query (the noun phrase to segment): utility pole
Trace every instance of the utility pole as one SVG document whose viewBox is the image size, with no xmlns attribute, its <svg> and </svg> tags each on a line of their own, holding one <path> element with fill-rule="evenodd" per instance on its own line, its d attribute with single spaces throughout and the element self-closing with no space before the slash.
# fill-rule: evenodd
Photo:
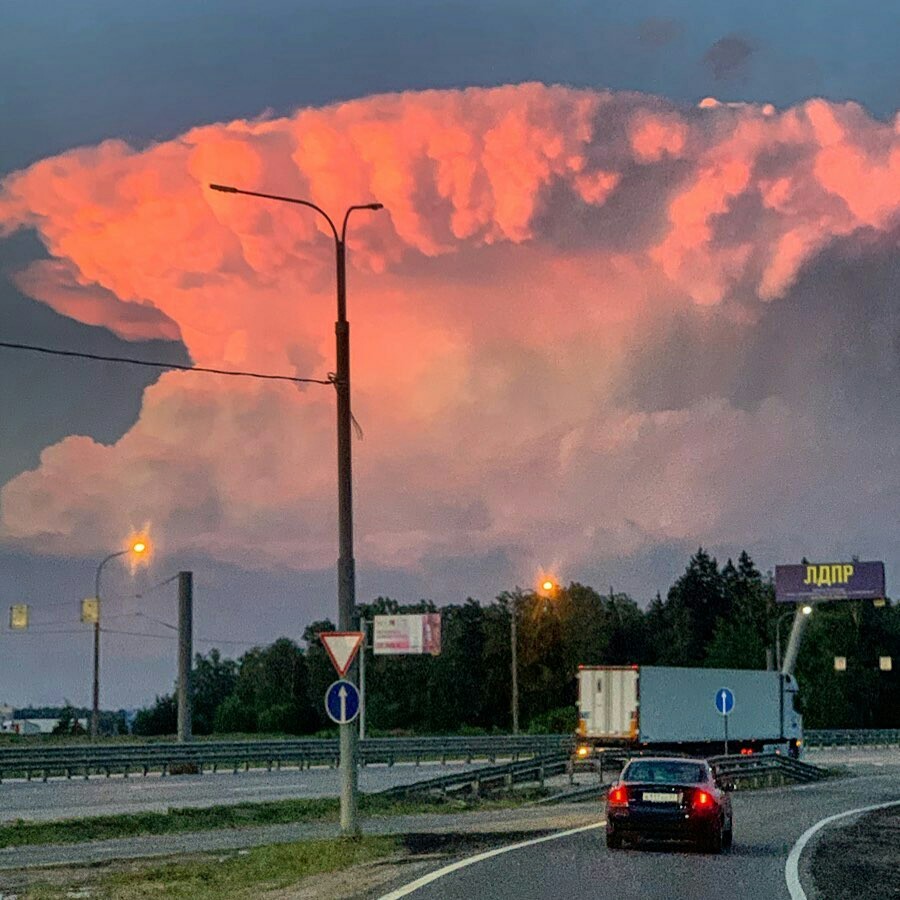
<svg viewBox="0 0 900 900">
<path fill-rule="evenodd" d="M 512 710 L 512 729 L 514 736 L 519 734 L 519 710 L 517 652 L 517 625 L 518 595 L 513 595 L 511 599 L 510 614 L 511 665 L 511 672 L 512 694 L 511 700 Z"/>
<path fill-rule="evenodd" d="M 191 678 L 192 664 L 193 572 L 183 571 L 178 574 L 178 696 L 177 705 L 178 731 L 177 738 L 179 742 L 187 742 L 192 740 L 192 691 Z"/>
<path fill-rule="evenodd" d="M 108 554 L 97 566 L 95 576 L 95 584 L 96 616 L 94 620 L 93 653 L 92 711 L 90 725 L 90 737 L 95 740 L 99 735 L 99 705 L 100 683 L 100 638 L 101 626 L 100 622 L 101 612 L 101 575 L 104 567 L 112 560 L 130 553 L 134 554 L 136 558 L 147 552 L 147 540 L 137 539 L 128 548 Z"/>
</svg>

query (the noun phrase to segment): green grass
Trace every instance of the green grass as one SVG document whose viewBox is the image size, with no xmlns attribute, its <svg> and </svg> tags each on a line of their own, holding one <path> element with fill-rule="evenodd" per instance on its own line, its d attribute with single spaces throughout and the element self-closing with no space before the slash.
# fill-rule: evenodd
<svg viewBox="0 0 900 900">
<path fill-rule="evenodd" d="M 22 820 L 0 826 L 0 847 L 70 843 L 147 835 L 159 835 L 276 824 L 337 821 L 339 814 L 339 802 L 336 798 L 286 800 L 195 808 L 169 809 L 166 813 L 148 812 L 43 822 Z M 455 798 L 426 800 L 416 799 L 408 800 L 364 794 L 360 799 L 360 811 L 367 815 L 391 815 L 462 812 L 477 809 L 497 809 L 515 806 L 544 795 L 540 790 L 520 790 L 497 799 L 469 800 Z"/>
<path fill-rule="evenodd" d="M 166 900 L 240 900 L 258 897 L 266 891 L 286 888 L 309 876 L 336 871 L 391 855 L 402 847 L 399 837 L 365 837 L 357 840 L 335 839 L 266 846 L 214 858 L 189 858 L 182 862 L 138 864 L 123 871 L 109 872 L 98 875 L 95 871 L 81 870 L 81 878 L 67 878 L 65 884 L 36 883 L 17 895 L 25 900 L 50 900 L 80 895 L 113 900 L 133 900 L 150 897 Z"/>
</svg>

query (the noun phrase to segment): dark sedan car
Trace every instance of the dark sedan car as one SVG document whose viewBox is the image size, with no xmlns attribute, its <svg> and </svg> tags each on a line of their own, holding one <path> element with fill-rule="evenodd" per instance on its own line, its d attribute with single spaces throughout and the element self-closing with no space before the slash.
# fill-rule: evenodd
<svg viewBox="0 0 900 900">
<path fill-rule="evenodd" d="M 707 762 L 699 759 L 661 758 L 640 758 L 628 762 L 618 779 L 610 788 L 607 799 L 606 841 L 609 848 L 620 849 L 623 840 L 635 840 L 644 837 L 660 840 L 682 840 L 696 842 L 708 852 L 717 853 L 731 846 L 733 830 L 731 799 L 724 786 L 717 783 Z"/>
</svg>

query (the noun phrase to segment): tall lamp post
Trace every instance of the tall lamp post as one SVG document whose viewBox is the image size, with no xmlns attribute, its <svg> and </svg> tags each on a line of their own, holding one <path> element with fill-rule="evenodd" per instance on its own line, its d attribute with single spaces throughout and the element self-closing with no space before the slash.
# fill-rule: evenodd
<svg viewBox="0 0 900 900">
<path fill-rule="evenodd" d="M 212 190 L 261 198 L 299 205 L 312 209 L 325 219 L 331 230 L 335 242 L 337 290 L 336 351 L 336 370 L 334 381 L 337 397 L 337 453 L 338 477 L 339 557 L 337 565 L 338 585 L 339 631 L 351 631 L 355 623 L 355 566 L 353 553 L 351 425 L 349 327 L 346 312 L 346 233 L 349 216 L 355 210 L 380 210 L 384 206 L 379 203 L 352 205 L 346 210 L 340 231 L 327 213 L 317 205 L 306 200 L 239 189 L 228 185 L 210 184 Z M 341 829 L 344 834 L 358 834 L 357 813 L 357 734 L 353 723 L 340 725 L 341 807 Z"/>
<path fill-rule="evenodd" d="M 105 565 L 113 559 L 132 553 L 140 555 L 146 552 L 147 546 L 145 541 L 137 540 L 130 547 L 110 554 L 101 561 L 96 570 L 95 581 L 96 617 L 94 621 L 93 683 L 91 724 L 90 731 L 91 738 L 96 739 L 99 733 L 99 668 L 100 646 L 100 612 L 101 606 L 100 595 L 101 574 Z"/>
<path fill-rule="evenodd" d="M 780 673 L 782 669 L 782 657 L 780 631 L 781 623 L 786 619 L 793 616 L 796 617 L 796 610 L 789 610 L 778 617 L 776 625 L 776 668 Z M 809 616 L 812 612 L 812 605 L 806 604 L 798 610 L 805 616 Z"/>
<path fill-rule="evenodd" d="M 522 596 L 517 587 L 515 594 L 511 595 L 510 616 L 511 673 L 511 696 L 512 730 L 514 735 L 519 735 L 519 701 L 518 678 L 517 641 L 517 621 L 518 607 Z M 543 596 L 548 597 L 552 596 L 557 590 L 557 584 L 552 580 L 546 579 L 541 582 L 540 587 Z"/>
</svg>

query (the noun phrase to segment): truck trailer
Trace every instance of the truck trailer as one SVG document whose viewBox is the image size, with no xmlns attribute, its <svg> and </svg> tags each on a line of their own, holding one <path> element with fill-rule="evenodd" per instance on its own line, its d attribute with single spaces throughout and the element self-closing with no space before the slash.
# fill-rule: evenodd
<svg viewBox="0 0 900 900">
<path fill-rule="evenodd" d="M 642 751 L 675 752 L 696 755 L 716 755 L 724 753 L 727 727 L 728 753 L 775 751 L 798 757 L 802 741 L 802 717 L 796 708 L 797 684 L 793 676 L 770 671 L 648 666 L 580 666 L 578 672 L 578 725 L 576 760 L 588 761 L 607 748 L 629 748 Z M 720 712 L 723 688 L 734 700 L 727 718 Z"/>
</svg>

